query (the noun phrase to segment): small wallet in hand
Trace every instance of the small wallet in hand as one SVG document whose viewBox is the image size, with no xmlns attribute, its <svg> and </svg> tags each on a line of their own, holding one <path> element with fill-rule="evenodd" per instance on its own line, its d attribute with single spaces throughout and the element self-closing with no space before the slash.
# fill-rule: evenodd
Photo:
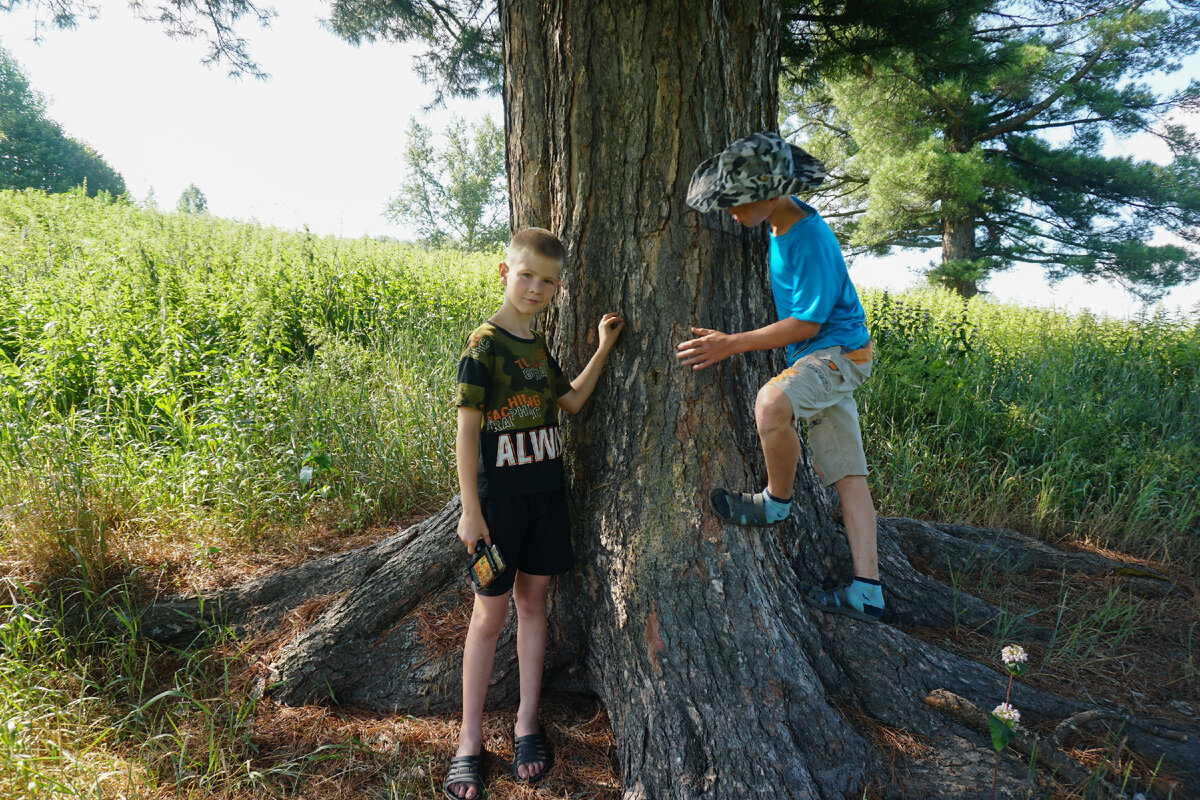
<svg viewBox="0 0 1200 800">
<path fill-rule="evenodd" d="M 496 545 L 488 546 L 481 540 L 477 545 L 467 569 L 468 574 L 477 591 L 485 588 L 505 570 L 505 564 Z"/>
</svg>

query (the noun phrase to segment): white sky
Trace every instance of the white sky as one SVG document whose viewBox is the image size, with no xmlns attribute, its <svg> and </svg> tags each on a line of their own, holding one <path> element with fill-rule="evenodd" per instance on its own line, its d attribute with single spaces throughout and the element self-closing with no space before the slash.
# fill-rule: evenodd
<svg viewBox="0 0 1200 800">
<path fill-rule="evenodd" d="M 106 1 L 97 20 L 81 21 L 76 30 L 50 30 L 35 44 L 33 13 L 25 9 L 0 16 L 0 40 L 23 67 L 33 87 L 48 99 L 50 116 L 71 136 L 91 144 L 125 179 L 129 193 L 142 200 L 153 187 L 159 206 L 171 211 L 184 188 L 194 182 L 204 194 L 212 214 L 295 228 L 307 224 L 313 232 L 351 236 L 370 234 L 405 235 L 405 231 L 387 223 L 380 212 L 403 180 L 403 150 L 409 117 L 422 115 L 436 132 L 448 124 L 452 111 L 421 112 L 434 96 L 411 71 L 414 48 L 379 43 L 355 48 L 318 26 L 327 4 L 313 0 L 288 0 L 268 30 L 249 23 L 240 30 L 251 42 L 251 51 L 271 79 L 231 79 L 223 68 L 203 66 L 204 44 L 195 40 L 171 40 L 160 25 L 135 20 L 123 2 Z M 499 124 L 502 114 L 498 97 L 470 104 L 460 102 L 452 112 L 473 122 L 489 112 Z"/>
<path fill-rule="evenodd" d="M 267 81 L 230 79 L 223 69 L 203 67 L 201 42 L 168 39 L 159 25 L 134 20 L 123 1 L 101 0 L 99 20 L 82 21 L 75 31 L 48 30 L 40 43 L 33 42 L 34 16 L 27 8 L 0 15 L 0 42 L 23 67 L 32 85 L 48 100 L 48 114 L 71 136 L 91 144 L 125 179 L 131 195 L 143 200 L 152 189 L 161 208 L 172 209 L 184 187 L 193 182 L 202 190 L 214 215 L 345 236 L 388 234 L 403 238 L 409 233 L 385 220 L 381 209 L 402 183 L 404 138 L 410 116 L 416 116 L 437 133 L 455 116 L 472 123 L 489 114 L 500 124 L 503 114 L 499 98 L 459 101 L 429 114 L 421 110 L 433 97 L 412 71 L 413 47 L 382 43 L 352 47 L 321 28 L 318 22 L 328 5 L 318 0 L 292 0 L 275 4 L 280 13 L 268 30 L 245 26 L 253 55 L 272 77 Z M 1146 309 L 1120 287 L 1072 279 L 1048 287 L 1039 268 L 1019 267 L 993 277 L 987 288 L 997 300 L 1126 317 Z M 856 285 L 901 289 L 922 282 L 918 273 L 934 256 L 911 252 L 882 259 L 859 259 L 850 270 Z M 1172 314 L 1200 315 L 1200 283 L 1173 291 L 1161 305 Z M 1162 158 L 1151 142 L 1137 142 L 1127 147 L 1139 157 Z"/>
</svg>

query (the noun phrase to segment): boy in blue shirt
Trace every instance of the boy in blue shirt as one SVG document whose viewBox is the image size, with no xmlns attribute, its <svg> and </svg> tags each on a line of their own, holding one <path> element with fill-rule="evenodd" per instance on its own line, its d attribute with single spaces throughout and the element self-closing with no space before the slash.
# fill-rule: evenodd
<svg viewBox="0 0 1200 800">
<path fill-rule="evenodd" d="M 823 609 L 873 622 L 883 615 L 884 603 L 879 578 L 875 511 L 866 479 L 867 469 L 853 392 L 871 373 L 873 351 L 862 308 L 846 268 L 837 239 L 817 211 L 791 195 L 813 189 L 825 179 L 824 164 L 774 133 L 765 131 L 742 138 L 695 169 L 686 202 L 701 213 L 722 208 L 747 228 L 767 222 L 770 228 L 770 278 L 778 321 L 759 329 L 733 334 L 697 327 L 691 329 L 696 338 L 678 345 L 677 359 L 694 369 L 704 369 L 736 353 L 785 347 L 789 367 L 760 389 L 754 409 L 768 475 L 767 488 L 754 494 L 714 488 L 709 499 L 719 518 L 736 525 L 765 526 L 780 523 L 790 511 L 792 489 L 801 450 L 795 424 L 797 419 L 807 420 L 813 461 L 823 483 L 838 492 L 856 577 L 850 584 L 830 591 L 801 583 L 803 599 Z"/>
<path fill-rule="evenodd" d="M 550 354 L 543 335 L 531 330 L 532 320 L 549 304 L 558 287 L 566 251 L 560 240 L 547 230 L 531 227 L 514 235 L 499 270 L 505 294 L 500 309 L 470 335 L 458 367 L 456 456 L 462 508 L 457 534 L 471 555 L 480 543 L 497 546 L 507 567 L 485 587 L 477 590 L 463 654 L 463 720 L 458 747 L 442 789 L 449 800 L 478 800 L 485 795 L 482 713 L 498 638 L 507 615 L 510 593 L 516 604 L 520 701 L 514 731 L 513 777 L 519 782 L 537 783 L 551 767 L 553 753 L 537 722 L 547 629 L 547 593 L 551 577 L 571 570 L 573 559 L 557 411 L 577 413 L 593 392 L 603 366 L 625 323 L 616 313 L 605 314 L 599 324 L 598 348 L 577 379 L 569 381 Z"/>
</svg>

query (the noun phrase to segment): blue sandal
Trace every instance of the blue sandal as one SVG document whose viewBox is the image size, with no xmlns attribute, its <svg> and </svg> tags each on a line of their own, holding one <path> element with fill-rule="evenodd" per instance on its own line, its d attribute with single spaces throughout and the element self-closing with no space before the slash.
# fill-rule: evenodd
<svg viewBox="0 0 1200 800">
<path fill-rule="evenodd" d="M 823 611 L 848 616 L 865 622 L 879 622 L 884 609 L 879 609 L 878 615 L 856 609 L 850 602 L 847 593 L 847 586 L 840 587 L 827 591 L 818 586 L 801 581 L 800 586 L 801 596 L 803 600 Z M 864 608 L 876 608 L 873 606 L 864 606 Z"/>
<path fill-rule="evenodd" d="M 769 521 L 762 493 L 732 492 L 723 488 L 716 488 L 710 493 L 709 500 L 714 513 L 724 521 L 735 525 L 753 527 L 767 527 L 779 524 L 784 520 Z"/>
</svg>

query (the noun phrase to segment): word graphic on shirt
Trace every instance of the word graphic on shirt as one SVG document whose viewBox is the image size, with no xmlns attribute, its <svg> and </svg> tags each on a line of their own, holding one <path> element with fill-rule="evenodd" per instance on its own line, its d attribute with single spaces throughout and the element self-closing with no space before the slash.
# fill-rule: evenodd
<svg viewBox="0 0 1200 800">
<path fill-rule="evenodd" d="M 519 420 L 536 418 L 540 420 L 544 415 L 542 408 L 542 396 L 533 394 L 522 393 L 509 396 L 505 404 L 499 408 L 492 409 L 485 412 L 485 428 L 490 431 L 502 431 L 516 427 Z"/>
<path fill-rule="evenodd" d="M 549 352 L 543 337 L 536 332 L 530 339 L 518 337 L 490 323 L 484 323 L 470 336 L 459 365 L 459 383 L 456 406 L 478 409 L 482 414 L 478 481 L 480 497 L 502 497 L 556 490 L 564 485 L 562 461 L 563 438 L 559 428 L 557 399 L 570 390 L 570 384 Z"/>
<path fill-rule="evenodd" d="M 515 466 L 540 462 L 544 460 L 557 458 L 562 450 L 562 438 L 558 426 L 500 434 L 497 443 L 496 467 Z"/>
<path fill-rule="evenodd" d="M 515 358 L 514 363 L 522 370 L 523 376 L 526 380 L 544 380 L 548 375 L 544 358 L 536 364 L 524 358 Z"/>
</svg>

